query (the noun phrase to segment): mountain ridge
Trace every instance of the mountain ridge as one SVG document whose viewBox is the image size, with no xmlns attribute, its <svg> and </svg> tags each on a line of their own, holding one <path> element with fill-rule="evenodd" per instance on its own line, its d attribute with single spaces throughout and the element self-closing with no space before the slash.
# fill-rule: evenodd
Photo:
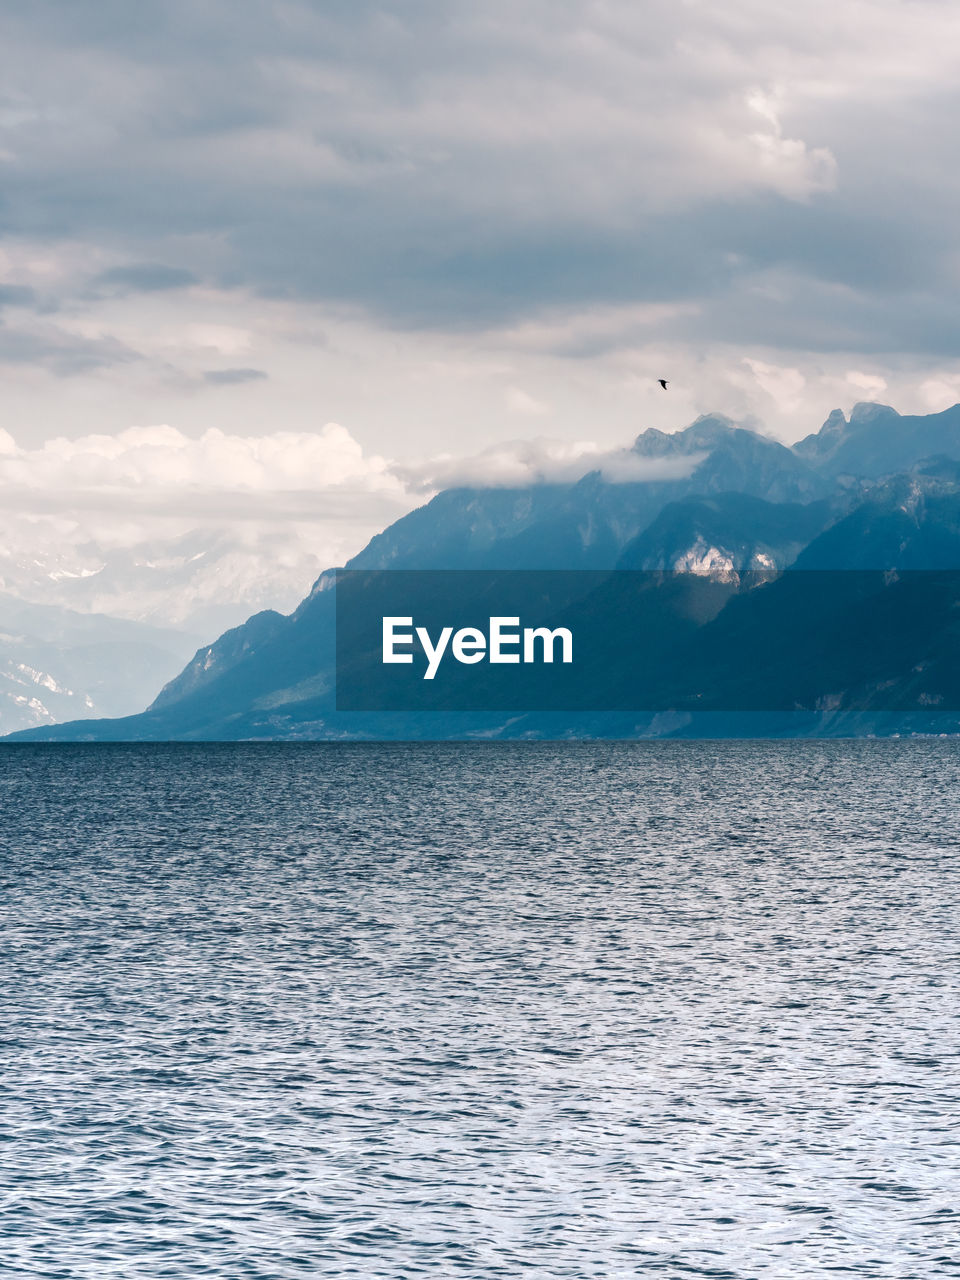
<svg viewBox="0 0 960 1280">
<path fill-rule="evenodd" d="M 548 484 L 520 489 L 448 489 L 375 536 L 346 567 L 371 569 L 430 568 L 479 569 L 750 568 L 960 567 L 960 469 L 951 479 L 949 463 L 960 465 L 960 404 L 937 415 L 903 417 L 885 405 L 855 405 L 849 419 L 836 409 L 818 431 L 791 448 L 716 415 L 706 415 L 673 436 L 652 429 L 639 434 L 632 449 L 640 457 L 690 457 L 690 474 L 679 479 L 611 482 L 595 471 L 570 484 Z M 37 740 L 115 737 L 313 736 L 333 739 L 355 732 L 332 708 L 335 596 L 327 573 L 291 615 L 263 611 L 201 649 L 143 713 L 120 722 L 76 722 L 17 736 Z M 892 456 L 902 465 L 894 478 L 881 467 Z M 423 727 L 412 723 L 408 731 L 416 737 Z M 860 471 L 845 469 L 852 458 Z"/>
</svg>

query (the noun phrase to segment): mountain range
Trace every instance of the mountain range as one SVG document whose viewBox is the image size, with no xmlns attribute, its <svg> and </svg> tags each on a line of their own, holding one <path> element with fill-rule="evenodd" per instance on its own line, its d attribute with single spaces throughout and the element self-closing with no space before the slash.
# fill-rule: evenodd
<svg viewBox="0 0 960 1280">
<path fill-rule="evenodd" d="M 294 608 L 306 584 L 324 565 L 310 554 L 291 554 L 291 543 L 260 529 L 237 531 L 207 526 L 114 546 L 109 538 L 73 538 L 69 520 L 57 538 L 51 534 L 49 512 L 44 520 L 48 535 L 33 542 L 37 523 L 12 510 L 0 530 L 0 734 L 83 716 L 121 716 L 140 711 L 163 683 L 176 674 L 203 640 L 241 622 L 267 603 Z"/>
<path fill-rule="evenodd" d="M 596 471 L 571 484 L 539 484 L 520 489 L 458 488 L 444 491 L 373 538 L 346 567 L 354 569 L 645 569 L 727 574 L 759 569 L 778 575 L 776 592 L 725 608 L 700 639 L 700 655 L 754 652 L 745 680 L 772 646 L 803 666 L 816 711 L 765 720 L 716 712 L 675 715 L 528 715 L 339 713 L 334 710 L 335 575 L 326 571 L 292 614 L 264 610 L 201 648 L 141 715 L 76 721 L 18 733 L 20 740 L 309 739 L 448 737 L 632 736 L 712 732 L 835 733 L 960 731 L 960 714 L 890 717 L 880 702 L 872 713 L 849 710 L 846 694 L 872 680 L 886 689 L 906 689 L 924 663 L 949 685 L 953 638 L 951 601 L 912 598 L 901 639 L 867 661 L 862 635 L 859 659 L 840 638 L 829 655 L 816 637 L 863 625 L 836 592 L 803 590 L 814 579 L 788 570 L 960 570 L 960 405 L 928 416 L 901 416 L 885 405 L 857 404 L 848 418 L 836 409 L 819 431 L 791 448 L 714 414 L 673 435 L 648 429 L 632 445 L 633 477 L 616 483 Z M 818 690 L 817 679 L 834 679 L 843 670 L 848 686 Z M 765 680 L 781 679 L 767 662 Z"/>
<path fill-rule="evenodd" d="M 54 604 L 36 605 L 0 591 L 0 731 L 8 732 L 83 716 L 122 716 L 139 707 L 160 680 L 174 677 L 197 646 L 196 633 L 95 613 L 83 613 Z"/>
</svg>

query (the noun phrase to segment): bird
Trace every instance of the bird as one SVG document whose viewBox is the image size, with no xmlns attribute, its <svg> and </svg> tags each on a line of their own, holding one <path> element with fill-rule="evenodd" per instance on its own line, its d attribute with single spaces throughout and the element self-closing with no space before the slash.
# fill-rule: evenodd
<svg viewBox="0 0 960 1280">
<path fill-rule="evenodd" d="M 662 379 L 658 379 L 659 384 L 663 390 L 666 390 L 668 386 L 668 380 Z"/>
</svg>

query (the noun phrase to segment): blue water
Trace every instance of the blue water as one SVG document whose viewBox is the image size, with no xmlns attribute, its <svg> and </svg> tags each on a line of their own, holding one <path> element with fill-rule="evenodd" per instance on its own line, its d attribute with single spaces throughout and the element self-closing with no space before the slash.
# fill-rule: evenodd
<svg viewBox="0 0 960 1280">
<path fill-rule="evenodd" d="M 137 1280 L 159 1277 L 620 1277 L 932 1277 L 960 1271 L 960 1077 L 957 992 L 960 943 L 960 743 L 891 741 L 847 743 L 100 746 L 0 748 L 3 943 L 0 995 L 0 1275 Z"/>
</svg>

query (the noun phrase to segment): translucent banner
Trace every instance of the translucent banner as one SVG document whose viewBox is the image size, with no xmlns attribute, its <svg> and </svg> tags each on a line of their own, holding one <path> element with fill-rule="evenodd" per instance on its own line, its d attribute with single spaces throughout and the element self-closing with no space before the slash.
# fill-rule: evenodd
<svg viewBox="0 0 960 1280">
<path fill-rule="evenodd" d="M 338 571 L 336 587 L 336 699 L 338 711 L 875 711 L 960 710 L 960 570 L 760 571 L 705 573 L 653 571 Z"/>
</svg>

